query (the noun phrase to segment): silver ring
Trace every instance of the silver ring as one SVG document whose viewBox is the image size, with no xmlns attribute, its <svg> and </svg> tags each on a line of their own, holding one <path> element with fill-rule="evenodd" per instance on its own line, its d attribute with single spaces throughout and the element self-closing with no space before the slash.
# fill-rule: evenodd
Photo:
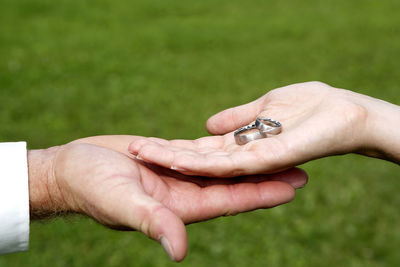
<svg viewBox="0 0 400 267">
<path fill-rule="evenodd" d="M 252 124 L 245 126 L 238 129 L 234 132 L 234 137 L 237 145 L 243 145 L 254 140 L 265 138 L 268 137 L 266 133 L 260 131 L 255 124 Z"/>
<path fill-rule="evenodd" d="M 264 117 L 257 117 L 257 118 L 255 122 L 255 126 L 262 132 L 266 134 L 276 135 L 280 133 L 282 129 L 282 124 L 279 122 L 270 118 Z"/>
</svg>

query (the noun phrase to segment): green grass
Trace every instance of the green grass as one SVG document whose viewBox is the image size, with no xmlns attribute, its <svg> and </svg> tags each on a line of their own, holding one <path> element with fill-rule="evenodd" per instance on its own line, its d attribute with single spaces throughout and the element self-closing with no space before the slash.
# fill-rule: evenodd
<svg viewBox="0 0 400 267">
<path fill-rule="evenodd" d="M 205 135 L 204 124 L 209 116 L 225 108 L 248 102 L 276 87 L 302 81 L 318 80 L 400 104 L 400 2 L 393 0 L 313 1 L 309 0 L 253 1 L 194 1 L 146 0 L 134 1 L 0 0 L 0 141 L 27 140 L 30 148 L 41 148 L 63 143 L 81 137 L 102 134 L 132 134 L 170 138 L 195 138 Z M 190 245 L 189 254 L 181 266 L 400 266 L 400 212 L 400 181 L 399 166 L 385 162 L 351 155 L 320 160 L 304 165 L 310 176 L 310 184 L 299 192 L 293 203 L 273 209 L 253 212 L 188 226 Z M 172 266 L 159 245 L 136 232 L 119 232 L 108 230 L 85 217 L 32 223 L 30 252 L 0 256 L 0 266 Z"/>
</svg>

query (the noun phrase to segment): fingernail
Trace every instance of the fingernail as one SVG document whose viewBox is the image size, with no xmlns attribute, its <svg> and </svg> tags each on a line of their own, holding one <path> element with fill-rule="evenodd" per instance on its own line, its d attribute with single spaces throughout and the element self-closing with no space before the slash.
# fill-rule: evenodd
<svg viewBox="0 0 400 267">
<path fill-rule="evenodd" d="M 170 260 L 174 262 L 175 260 L 174 253 L 173 255 L 172 249 L 170 245 L 168 239 L 163 236 L 162 235 L 159 239 L 159 241 L 170 259 Z"/>
<path fill-rule="evenodd" d="M 171 166 L 170 168 L 171 170 L 180 171 L 182 172 L 187 171 L 185 169 L 174 166 Z"/>
<path fill-rule="evenodd" d="M 138 155 L 136 155 L 136 159 L 138 160 L 142 160 L 143 162 L 143 159 Z"/>
</svg>

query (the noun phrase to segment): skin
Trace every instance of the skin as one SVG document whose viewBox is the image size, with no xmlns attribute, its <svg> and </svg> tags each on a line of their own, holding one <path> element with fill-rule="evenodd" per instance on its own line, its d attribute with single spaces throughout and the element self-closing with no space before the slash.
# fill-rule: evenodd
<svg viewBox="0 0 400 267">
<path fill-rule="evenodd" d="M 127 150 L 129 143 L 138 141 L 142 137 L 130 136 L 99 136 L 76 140 L 68 144 L 41 150 L 32 150 L 28 151 L 30 209 L 32 219 L 42 219 L 53 215 L 69 213 L 77 213 L 86 215 L 109 227 L 124 230 L 138 230 L 161 243 L 171 260 L 182 261 L 187 252 L 187 236 L 184 224 L 202 221 L 221 216 L 226 216 L 261 208 L 270 208 L 291 201 L 294 197 L 295 189 L 305 186 L 308 177 L 301 169 L 291 169 L 275 175 L 257 175 L 227 179 L 209 179 L 197 176 L 187 176 L 172 170 L 149 164 L 136 160 Z"/>
<path fill-rule="evenodd" d="M 308 82 L 291 85 L 273 90 L 260 98 L 250 103 L 223 111 L 210 118 L 207 123 L 207 130 L 215 136 L 204 137 L 194 140 L 167 140 L 156 138 L 151 138 L 136 140 L 130 144 L 129 151 L 143 161 L 152 163 L 190 175 L 199 175 L 219 177 L 229 177 L 262 173 L 272 173 L 284 170 L 312 160 L 328 156 L 355 153 L 387 160 L 400 164 L 400 107 L 387 102 L 346 90 L 335 88 L 320 82 Z M 254 121 L 258 115 L 272 118 L 282 123 L 283 127 L 282 133 L 264 139 L 256 140 L 240 146 L 234 142 L 233 131 Z"/>
</svg>

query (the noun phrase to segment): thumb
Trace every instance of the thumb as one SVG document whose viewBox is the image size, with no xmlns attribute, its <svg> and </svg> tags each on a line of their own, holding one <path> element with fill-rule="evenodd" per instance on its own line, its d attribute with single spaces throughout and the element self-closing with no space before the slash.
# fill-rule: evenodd
<svg viewBox="0 0 400 267">
<path fill-rule="evenodd" d="M 263 108 L 261 98 L 247 104 L 227 109 L 216 114 L 209 118 L 206 125 L 207 131 L 211 134 L 216 134 L 221 135 L 235 130 L 240 127 L 244 126 L 255 120 L 256 118 Z"/>
<path fill-rule="evenodd" d="M 136 203 L 134 209 L 134 218 L 131 227 L 141 231 L 149 237 L 157 241 L 161 244 L 171 260 L 179 262 L 183 260 L 187 253 L 188 244 L 187 243 L 187 235 L 185 226 L 181 219 L 169 209 L 149 196 L 143 195 L 140 202 L 135 201 Z"/>
</svg>

